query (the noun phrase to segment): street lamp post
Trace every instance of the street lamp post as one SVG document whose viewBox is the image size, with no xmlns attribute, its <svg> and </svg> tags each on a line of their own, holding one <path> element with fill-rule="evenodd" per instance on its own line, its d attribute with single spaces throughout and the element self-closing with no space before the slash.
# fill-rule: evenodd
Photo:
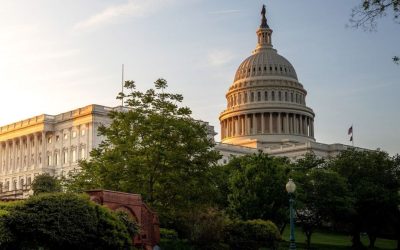
<svg viewBox="0 0 400 250">
<path fill-rule="evenodd" d="M 293 203 L 294 201 L 293 196 L 294 191 L 295 193 L 296 186 L 292 179 L 289 179 L 288 183 L 286 185 L 286 189 L 289 195 L 290 213 L 290 242 L 289 249 L 291 250 L 295 250 L 296 248 L 295 240 L 294 225 L 294 216 Z"/>
</svg>

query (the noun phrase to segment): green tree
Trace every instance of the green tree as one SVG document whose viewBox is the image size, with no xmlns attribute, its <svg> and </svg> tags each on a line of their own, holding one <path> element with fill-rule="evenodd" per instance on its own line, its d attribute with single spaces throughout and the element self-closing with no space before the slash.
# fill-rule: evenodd
<svg viewBox="0 0 400 250">
<path fill-rule="evenodd" d="M 36 176 L 33 182 L 32 183 L 32 189 L 34 193 L 34 195 L 37 195 L 42 193 L 46 193 L 61 192 L 62 188 L 59 180 L 56 178 L 46 173 Z"/>
<path fill-rule="evenodd" d="M 307 154 L 305 157 L 297 161 L 295 165 L 296 171 L 292 174 L 297 185 L 296 198 L 296 209 L 297 219 L 300 223 L 302 229 L 306 236 L 306 240 L 307 248 L 310 248 L 312 233 L 318 228 L 322 226 L 322 223 L 332 223 L 336 221 L 343 221 L 350 212 L 352 208 L 353 202 L 351 195 L 346 184 L 346 180 L 337 173 L 323 167 L 325 161 L 317 157 L 313 154 Z"/>
<path fill-rule="evenodd" d="M 233 216 L 245 220 L 260 219 L 273 221 L 283 230 L 287 222 L 288 204 L 287 194 L 285 190 L 285 186 L 290 168 L 288 159 L 284 158 L 272 157 L 260 152 L 260 153 L 233 158 L 227 165 L 230 169 L 230 173 L 227 179 L 229 192 L 227 197 L 229 213 Z"/>
<path fill-rule="evenodd" d="M 350 21 L 352 27 L 357 28 L 362 28 L 365 30 L 375 30 L 377 26 L 377 20 L 385 16 L 389 15 L 393 16 L 394 22 L 399 22 L 400 10 L 400 0 L 361 0 L 361 3 L 352 9 Z M 392 58 L 394 63 L 400 64 L 400 60 L 399 56 L 395 56 Z"/>
<path fill-rule="evenodd" d="M 329 163 L 331 169 L 339 173 L 347 182 L 354 198 L 354 208 L 355 212 L 351 218 L 353 242 L 353 246 L 357 248 L 362 246 L 360 239 L 360 232 L 367 231 L 370 241 L 370 247 L 373 247 L 377 236 L 383 233 L 382 230 L 394 222 L 388 219 L 398 212 L 400 183 L 400 169 L 398 161 L 394 158 L 389 156 L 386 152 L 378 151 L 357 151 L 353 149 L 342 152 Z"/>
<path fill-rule="evenodd" d="M 115 213 L 106 208 L 91 202 L 87 196 L 82 195 L 59 193 L 36 195 L 10 210 L 8 214 L 1 217 L 1 223 L 6 232 L 10 235 L 7 238 L 1 237 L 0 247 L 4 249 L 103 249 L 130 249 L 132 236 L 128 229 Z"/>
<path fill-rule="evenodd" d="M 161 223 L 168 227 L 165 223 L 173 223 L 180 213 L 209 203 L 216 189 L 211 184 L 212 175 L 211 170 L 217 166 L 216 164 L 221 155 L 213 149 L 214 141 L 208 138 L 205 126 L 191 117 L 191 112 L 189 108 L 179 106 L 183 99 L 182 95 L 166 93 L 167 82 L 161 78 L 155 82 L 155 89 L 150 89 L 145 92 L 138 91 L 133 81 L 126 81 L 125 87 L 129 93 L 125 94 L 120 93 L 118 98 L 124 98 L 126 106 L 122 112 L 114 111 L 109 114 L 113 122 L 107 127 L 103 126 L 99 128 L 99 134 L 105 138 L 98 148 L 92 150 L 90 160 L 81 162 L 81 172 L 72 179 L 68 186 L 69 190 L 82 190 L 90 188 L 101 188 L 141 194 L 146 202 L 150 204 L 160 215 Z"/>
</svg>

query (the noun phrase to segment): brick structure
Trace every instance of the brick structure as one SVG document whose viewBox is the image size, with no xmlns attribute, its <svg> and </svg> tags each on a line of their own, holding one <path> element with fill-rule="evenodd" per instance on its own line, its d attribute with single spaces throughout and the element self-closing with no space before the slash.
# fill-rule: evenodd
<svg viewBox="0 0 400 250">
<path fill-rule="evenodd" d="M 112 191 L 106 190 L 91 190 L 85 192 L 89 194 L 91 200 L 99 204 L 106 206 L 112 210 L 119 211 L 125 211 L 134 218 L 136 222 L 140 225 L 140 235 L 134 237 L 133 242 L 136 247 L 144 247 L 144 249 L 149 250 L 153 249 L 154 246 L 158 244 L 160 240 L 159 225 L 159 220 L 157 214 L 151 211 L 149 207 L 143 202 L 141 197 L 139 194 L 135 194 Z"/>
</svg>

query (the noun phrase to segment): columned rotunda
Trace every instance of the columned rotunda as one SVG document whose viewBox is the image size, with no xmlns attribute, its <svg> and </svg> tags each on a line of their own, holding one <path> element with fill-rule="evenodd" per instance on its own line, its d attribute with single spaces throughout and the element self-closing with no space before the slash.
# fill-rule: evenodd
<svg viewBox="0 0 400 250">
<path fill-rule="evenodd" d="M 251 147 L 262 148 L 285 143 L 295 143 L 314 142 L 314 111 L 306 105 L 306 98 L 307 92 L 298 80 L 295 69 L 287 59 L 277 53 L 272 44 L 272 29 L 268 26 L 265 14 L 265 9 L 263 5 L 261 24 L 256 33 L 258 41 L 257 45 L 251 56 L 244 60 L 237 69 L 233 83 L 226 94 L 227 108 L 221 113 L 219 118 L 221 127 L 221 142 L 224 143 Z"/>
</svg>

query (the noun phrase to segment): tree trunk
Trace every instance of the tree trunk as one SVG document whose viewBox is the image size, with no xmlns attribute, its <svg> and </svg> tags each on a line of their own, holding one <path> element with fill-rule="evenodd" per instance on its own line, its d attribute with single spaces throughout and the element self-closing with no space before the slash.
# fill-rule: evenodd
<svg viewBox="0 0 400 250">
<path fill-rule="evenodd" d="M 370 234 L 372 233 L 368 234 L 370 244 L 369 242 L 369 248 L 374 248 L 375 246 L 376 239 L 376 235 L 374 234 Z"/>
<path fill-rule="evenodd" d="M 283 222 L 285 223 L 280 227 L 280 234 L 283 235 L 284 230 L 287 224 L 287 222 Z"/>
<path fill-rule="evenodd" d="M 362 249 L 362 245 L 363 246 L 360 239 L 360 232 L 356 230 L 356 231 L 353 232 L 352 237 L 352 248 L 358 250 L 358 249 Z"/>
<path fill-rule="evenodd" d="M 306 237 L 306 245 L 307 249 L 310 249 L 311 247 L 311 238 L 312 232 L 310 231 L 306 232 L 305 231 Z"/>
</svg>

